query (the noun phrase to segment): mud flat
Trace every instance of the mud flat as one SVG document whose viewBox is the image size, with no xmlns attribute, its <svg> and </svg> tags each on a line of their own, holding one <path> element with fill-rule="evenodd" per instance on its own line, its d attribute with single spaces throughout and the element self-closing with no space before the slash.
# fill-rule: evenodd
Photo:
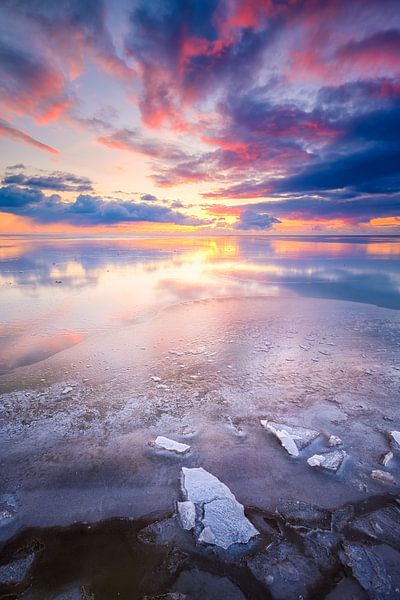
<svg viewBox="0 0 400 600">
<path fill-rule="evenodd" d="M 400 317 L 396 311 L 348 302 L 259 297 L 194 301 L 170 307 L 146 322 L 92 338 L 41 362 L 1 376 L 1 454 L 0 535 L 3 542 L 0 567 L 25 559 L 3 573 L 3 597 L 40 598 L 138 598 L 170 593 L 197 599 L 199 590 L 206 590 L 204 597 L 256 598 L 345 597 L 397 598 L 399 586 L 391 566 L 398 560 L 398 548 L 391 538 L 377 539 L 376 519 L 390 519 L 389 530 L 399 526 L 396 502 L 400 478 L 400 457 L 392 442 L 391 432 L 400 430 L 398 400 L 400 377 Z M 227 549 L 199 542 L 193 532 L 182 529 L 175 514 L 178 501 L 182 501 L 181 468 L 205 468 L 229 488 L 260 535 L 245 544 L 235 544 Z M 260 421 L 318 432 L 293 456 Z M 336 471 L 310 466 L 324 461 L 308 459 L 331 452 L 346 453 Z M 183 455 L 154 445 L 158 435 L 191 447 Z M 163 531 L 147 540 L 140 531 L 170 518 L 169 535 Z M 305 509 L 294 517 L 290 510 L 282 513 L 283 501 Z M 355 530 L 354 521 L 364 515 L 370 524 Z M 374 564 L 373 573 L 360 571 L 359 564 Z M 370 474 L 378 469 L 391 477 L 377 478 Z M 330 437 L 340 438 L 341 444 L 331 448 Z M 377 509 L 390 511 L 389 517 L 374 514 Z M 309 520 L 309 506 L 320 516 Z M 381 464 L 388 452 L 394 452 L 391 461 Z"/>
</svg>

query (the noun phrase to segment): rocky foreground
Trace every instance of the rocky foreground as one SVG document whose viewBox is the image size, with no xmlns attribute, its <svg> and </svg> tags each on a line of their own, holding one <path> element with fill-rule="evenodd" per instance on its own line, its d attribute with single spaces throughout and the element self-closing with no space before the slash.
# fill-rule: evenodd
<svg viewBox="0 0 400 600">
<path fill-rule="evenodd" d="M 81 525 L 62 529 L 42 529 L 25 531 L 4 546 L 0 556 L 0 598 L 76 600 L 123 598 L 150 600 L 228 599 L 235 600 L 271 598 L 277 600 L 323 599 L 338 600 L 362 599 L 385 600 L 400 598 L 400 498 L 390 495 L 374 497 L 356 504 L 347 504 L 335 510 L 330 510 L 296 500 L 279 500 L 274 512 L 268 513 L 250 507 L 244 508 L 225 484 L 202 468 L 184 468 L 181 474 L 181 501 L 177 502 L 176 512 L 150 523 L 121 520 L 105 522 L 95 526 Z"/>
</svg>

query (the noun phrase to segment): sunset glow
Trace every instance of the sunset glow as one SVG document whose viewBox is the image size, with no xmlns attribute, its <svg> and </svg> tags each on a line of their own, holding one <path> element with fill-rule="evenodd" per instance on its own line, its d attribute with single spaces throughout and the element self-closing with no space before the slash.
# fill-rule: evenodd
<svg viewBox="0 0 400 600">
<path fill-rule="evenodd" d="M 395 233 L 399 232 L 400 14 L 396 0 L 331 0 L 216 0 L 94 1 L 38 2 L 6 0 L 1 3 L 0 126 L 2 185 L 0 189 L 0 233 L 85 234 L 213 235 L 254 232 L 285 233 Z"/>
</svg>

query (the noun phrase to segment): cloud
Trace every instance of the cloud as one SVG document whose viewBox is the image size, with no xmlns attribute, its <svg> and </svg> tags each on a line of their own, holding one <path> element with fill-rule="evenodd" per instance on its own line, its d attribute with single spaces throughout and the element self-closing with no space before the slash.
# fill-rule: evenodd
<svg viewBox="0 0 400 600">
<path fill-rule="evenodd" d="M 300 195 L 305 192 L 323 194 L 328 191 L 343 190 L 354 195 L 362 193 L 380 194 L 396 192 L 400 185 L 400 124 L 400 98 L 390 96 L 377 108 L 375 103 L 366 112 L 345 114 L 341 116 L 341 104 L 347 93 L 343 88 L 336 95 L 332 90 L 323 92 L 329 103 L 328 114 L 325 118 L 327 128 L 336 132 L 320 148 L 314 147 L 305 160 L 299 162 L 294 155 L 281 156 L 281 172 L 272 172 L 269 177 L 260 177 L 260 170 L 253 172 L 254 176 L 213 192 L 204 193 L 205 197 L 245 198 L 278 196 L 290 193 Z M 321 108 L 319 120 L 323 123 L 325 110 Z"/>
<path fill-rule="evenodd" d="M 265 214 L 278 218 L 288 218 L 308 221 L 330 219 L 339 219 L 356 224 L 368 222 L 372 219 L 382 217 L 396 217 L 400 215 L 400 194 L 395 194 L 391 196 L 361 196 L 354 198 L 345 198 L 330 196 L 325 198 L 303 197 L 295 197 L 288 199 L 273 200 L 239 207 L 242 215 L 246 215 L 247 211 L 254 211 L 256 220 L 258 214 Z M 251 223 L 252 213 L 247 220 Z"/>
<path fill-rule="evenodd" d="M 57 155 L 60 154 L 58 150 L 37 140 L 29 135 L 14 127 L 9 124 L 4 120 L 0 119 L 0 136 L 12 138 L 13 140 L 20 141 L 36 148 L 40 150 L 48 153 Z M 20 167 L 24 165 L 15 165 L 13 168 Z"/>
<path fill-rule="evenodd" d="M 203 220 L 191 217 L 167 207 L 142 202 L 113 200 L 106 201 L 99 196 L 79 194 L 74 202 L 64 202 L 59 195 L 46 196 L 41 190 L 33 188 L 23 188 L 13 185 L 8 185 L 0 188 L 0 211 L 14 214 L 31 218 L 40 223 L 66 222 L 77 226 L 114 225 L 121 223 L 148 222 L 196 226 L 206 224 Z"/>
<path fill-rule="evenodd" d="M 62 2 L 49 2 L 45 0 L 3 0 L 0 4 L 0 106 L 6 113 L 33 116 L 39 124 L 43 124 L 66 116 L 79 102 L 74 90 L 73 81 L 83 73 L 87 58 L 102 71 L 126 83 L 136 77 L 134 72 L 118 54 L 107 24 L 107 13 L 105 5 L 101 0 L 66 0 Z"/>
<path fill-rule="evenodd" d="M 91 191 L 93 188 L 91 180 L 86 177 L 79 177 L 70 173 L 66 173 L 58 171 L 44 175 L 31 176 L 21 173 L 14 174 L 5 176 L 2 183 L 7 185 L 11 184 L 21 186 L 27 186 L 32 188 L 47 189 L 58 191 L 75 191 L 79 192 L 86 191 Z"/>
<path fill-rule="evenodd" d="M 68 68 L 70 75 L 74 78 L 81 73 L 86 54 L 103 70 L 118 78 L 127 79 L 133 77 L 133 71 L 118 54 L 107 24 L 107 13 L 105 3 L 101 0 L 65 0 L 61 3 L 44 0 L 3 0 L 1 7 L 3 20 L 15 20 L 16 11 L 21 25 L 38 49 L 45 47 L 54 51 L 63 61 Z"/>
<path fill-rule="evenodd" d="M 256 66 L 266 45 L 270 42 L 270 27 L 267 20 L 269 3 L 256 7 L 254 2 L 228 2 L 195 0 L 189 4 L 183 0 L 157 0 L 153 3 L 138 1 L 130 14 L 130 29 L 125 40 L 125 52 L 138 64 L 142 77 L 142 92 L 139 105 L 144 123 L 149 127 L 158 128 L 168 122 L 174 129 L 185 131 L 191 126 L 183 110 L 193 102 L 209 94 L 214 94 L 225 85 L 229 86 L 232 79 L 240 78 L 243 84 L 253 77 L 249 65 Z"/>
<path fill-rule="evenodd" d="M 23 170 L 27 168 L 23 163 L 18 163 L 16 164 L 10 165 L 6 167 L 6 171 L 9 172 L 15 171 L 18 170 L 18 171 Z"/>
<path fill-rule="evenodd" d="M 160 188 L 203 182 L 204 198 L 267 198 L 278 205 L 272 210 L 243 212 L 237 227 L 269 226 L 268 217 L 280 219 L 277 209 L 296 214 L 290 203 L 298 202 L 299 212 L 312 221 L 311 199 L 317 214 L 354 213 L 359 220 L 357 200 L 365 202 L 366 214 L 379 214 L 376 199 L 388 210 L 400 187 L 400 70 L 398 58 L 400 47 L 400 16 L 397 0 L 289 0 L 139 0 L 124 3 L 96 0 L 66 0 L 58 3 L 45 0 L 2 0 L 0 7 L 0 107 L 7 113 L 33 118 L 41 125 L 60 118 L 81 135 L 83 129 L 105 147 L 147 157 L 153 182 Z M 92 192 L 89 180 L 67 180 L 64 173 L 34 174 L 7 172 L 5 186 L 24 186 L 32 190 Z M 112 211 L 130 218 L 152 205 L 154 218 L 162 202 L 145 193 L 134 207 L 113 199 L 97 208 L 109 220 Z M 2 121 L 0 133 L 52 154 L 55 150 Z M 62 200 L 40 200 L 42 208 L 47 201 L 49 214 L 84 214 L 79 203 L 74 209 L 63 206 Z M 104 73 L 110 74 L 109 87 L 104 85 Z M 72 137 L 65 135 L 62 143 L 73 144 Z M 123 94 L 129 106 L 120 101 Z"/>
<path fill-rule="evenodd" d="M 244 209 L 241 213 L 239 218 L 236 224 L 235 223 L 235 228 L 241 230 L 266 230 L 271 229 L 274 224 L 282 222 L 277 218 L 272 216 L 266 212 L 262 209 L 249 207 Z"/>
<path fill-rule="evenodd" d="M 59 70 L 46 59 L 42 60 L 40 56 L 35 56 L 34 52 L 22 49 L 0 39 L 0 105 L 5 111 L 20 114 L 27 114 L 36 118 L 38 122 L 45 123 L 55 119 L 72 105 L 72 98 L 66 90 L 66 80 L 61 70 Z"/>
<path fill-rule="evenodd" d="M 110 134 L 97 138 L 98 142 L 113 149 L 124 150 L 131 152 L 138 153 L 153 158 L 167 159 L 173 161 L 181 160 L 187 157 L 185 152 L 180 149 L 178 145 L 166 142 L 155 138 L 145 137 L 140 130 L 125 129 L 117 130 Z"/>
<path fill-rule="evenodd" d="M 382 68 L 387 67 L 395 71 L 400 72 L 398 61 L 398 57 L 400 53 L 400 30 L 392 29 L 383 31 L 379 31 L 360 40 L 352 40 L 338 49 L 336 53 L 337 58 L 342 61 L 347 61 L 358 64 L 358 66 L 364 69 L 374 69 L 378 65 Z"/>
</svg>

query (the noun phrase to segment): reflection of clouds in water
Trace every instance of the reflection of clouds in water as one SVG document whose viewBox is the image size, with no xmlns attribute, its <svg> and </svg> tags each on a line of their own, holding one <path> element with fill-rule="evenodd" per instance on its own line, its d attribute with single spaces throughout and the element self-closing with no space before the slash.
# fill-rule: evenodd
<svg viewBox="0 0 400 600">
<path fill-rule="evenodd" d="M 63 240 L 51 242 L 38 240 L 27 244 L 22 243 L 6 246 L 7 250 L 0 254 L 0 276 L 3 281 L 32 285 L 52 285 L 55 281 L 61 279 L 64 285 L 75 287 L 95 285 L 100 274 L 108 269 L 119 265 L 132 264 L 165 258 L 165 253 L 157 249 L 144 249 L 130 246 L 129 242 L 125 245 L 119 241 L 67 241 Z"/>
<path fill-rule="evenodd" d="M 108 330 L 154 314 L 155 309 L 182 301 L 217 297 L 263 295 L 269 296 L 298 294 L 302 296 L 355 301 L 400 309 L 400 244 L 397 239 L 373 238 L 368 239 L 308 238 L 289 239 L 260 237 L 216 238 L 197 238 L 113 240 L 2 240 L 0 247 L 0 275 L 3 323 L 0 332 L 0 369 L 37 361 L 76 343 L 93 332 Z"/>
<path fill-rule="evenodd" d="M 379 277 L 380 283 L 390 288 L 397 285 L 400 269 L 400 243 L 379 238 L 361 239 L 351 237 L 339 242 L 336 237 L 323 239 L 288 239 L 238 237 L 230 238 L 127 240 L 74 240 L 14 242 L 2 245 L 0 255 L 0 275 L 4 282 L 9 281 L 29 285 L 53 285 L 56 280 L 62 280 L 64 286 L 74 287 L 95 286 L 102 274 L 116 269 L 125 275 L 130 270 L 133 275 L 138 268 L 142 273 L 154 274 L 158 287 L 181 289 L 184 297 L 196 295 L 196 290 L 202 295 L 210 287 L 231 288 L 232 284 L 227 283 L 226 277 L 237 279 L 240 283 L 245 278 L 254 281 L 262 281 L 264 276 L 274 277 L 282 284 L 308 283 L 314 279 L 318 282 L 341 282 Z"/>
<path fill-rule="evenodd" d="M 386 308 L 400 309 L 400 270 L 389 272 L 382 272 L 377 264 L 376 269 L 368 268 L 364 270 L 348 268 L 340 268 L 339 266 L 330 264 L 328 268 L 306 265 L 301 268 L 293 268 L 287 265 L 260 267 L 256 269 L 249 268 L 226 270 L 225 276 L 241 280 L 245 282 L 258 282 L 261 286 L 275 284 L 281 288 L 290 290 L 307 297 L 343 300 L 372 304 Z"/>
<path fill-rule="evenodd" d="M 21 335 L 7 337 L 2 339 L 0 345 L 0 374 L 14 368 L 35 363 L 59 352 L 81 342 L 85 338 L 82 334 L 70 332 L 56 332 L 50 335 L 32 335 L 29 331 Z"/>
</svg>

